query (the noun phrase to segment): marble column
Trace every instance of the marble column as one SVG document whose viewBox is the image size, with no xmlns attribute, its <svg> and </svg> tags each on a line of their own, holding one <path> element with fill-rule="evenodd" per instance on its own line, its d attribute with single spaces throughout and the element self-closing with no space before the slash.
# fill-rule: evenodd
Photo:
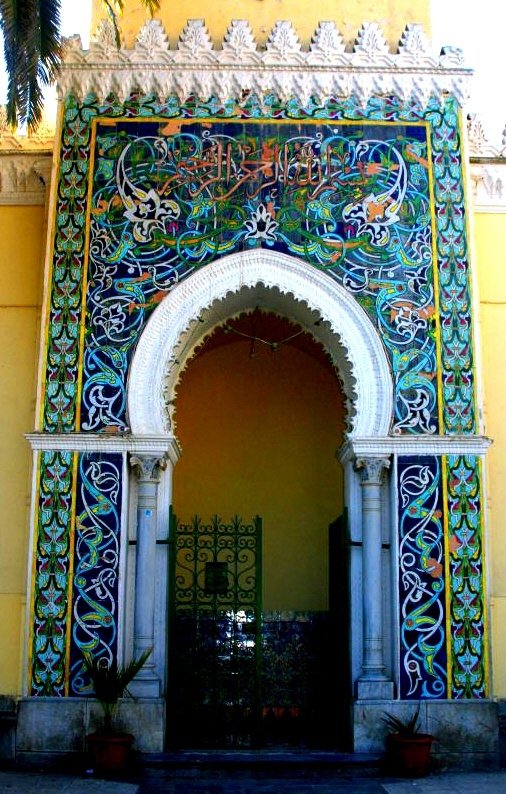
<svg viewBox="0 0 506 794">
<path fill-rule="evenodd" d="M 161 471 L 167 467 L 167 458 L 147 455 L 131 455 L 130 463 L 138 478 L 136 559 L 134 613 L 134 653 L 135 659 L 148 648 L 153 648 L 152 653 L 130 687 L 133 695 L 144 697 L 159 697 L 161 692 L 161 682 L 156 672 L 154 657 L 156 536 L 158 488 Z"/>
<path fill-rule="evenodd" d="M 393 697 L 393 683 L 386 677 L 383 653 L 383 631 L 382 610 L 383 606 L 382 587 L 381 488 L 384 473 L 389 466 L 389 459 L 385 457 L 370 457 L 357 458 L 355 466 L 361 477 L 362 511 L 362 564 L 363 648 L 362 674 L 357 682 L 356 691 L 358 699 L 389 699 Z"/>
</svg>

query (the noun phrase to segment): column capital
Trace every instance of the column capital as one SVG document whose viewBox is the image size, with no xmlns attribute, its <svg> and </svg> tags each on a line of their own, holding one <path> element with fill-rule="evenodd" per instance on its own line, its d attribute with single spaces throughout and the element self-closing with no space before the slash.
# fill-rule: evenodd
<svg viewBox="0 0 506 794">
<path fill-rule="evenodd" d="M 356 457 L 354 467 L 359 473 L 361 478 L 362 484 L 373 484 L 378 485 L 382 484 L 384 472 L 390 467 L 390 460 L 388 456 L 369 456 L 365 457 Z"/>
<path fill-rule="evenodd" d="M 145 481 L 158 483 L 160 479 L 161 471 L 165 470 L 167 466 L 167 456 L 141 455 L 135 454 L 130 456 L 129 462 L 139 481 Z"/>
</svg>

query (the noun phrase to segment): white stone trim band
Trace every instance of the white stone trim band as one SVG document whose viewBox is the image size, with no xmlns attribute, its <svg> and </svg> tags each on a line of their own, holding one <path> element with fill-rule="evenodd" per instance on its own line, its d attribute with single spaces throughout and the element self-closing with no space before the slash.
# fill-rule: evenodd
<svg viewBox="0 0 506 794">
<path fill-rule="evenodd" d="M 166 435 L 144 436 L 125 434 L 68 433 L 62 434 L 37 432 L 24 434 L 33 451 L 71 451 L 89 453 L 93 452 L 122 453 L 126 452 L 139 455 L 148 455 L 162 458 L 166 454 L 174 465 L 180 457 L 180 447 L 176 437 Z"/>
<path fill-rule="evenodd" d="M 410 455 L 484 455 L 492 443 L 490 438 L 482 436 L 426 436 L 389 436 L 381 438 L 350 437 L 338 451 L 337 456 L 341 462 L 352 460 L 356 457 L 380 456 L 385 454 Z"/>
</svg>

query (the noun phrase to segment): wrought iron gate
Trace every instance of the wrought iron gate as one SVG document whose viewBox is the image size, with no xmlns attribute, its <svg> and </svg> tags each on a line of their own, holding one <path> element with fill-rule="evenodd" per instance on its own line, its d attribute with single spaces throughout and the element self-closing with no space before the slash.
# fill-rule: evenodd
<svg viewBox="0 0 506 794">
<path fill-rule="evenodd" d="M 261 642 L 261 520 L 257 515 L 251 523 L 244 523 L 237 515 L 225 524 L 217 515 L 207 524 L 197 516 L 189 523 L 183 524 L 171 513 L 170 541 L 171 621 L 169 636 L 170 648 L 169 690 L 171 694 L 168 727 L 171 744 L 178 746 L 254 746 L 261 717 L 260 672 Z"/>
</svg>

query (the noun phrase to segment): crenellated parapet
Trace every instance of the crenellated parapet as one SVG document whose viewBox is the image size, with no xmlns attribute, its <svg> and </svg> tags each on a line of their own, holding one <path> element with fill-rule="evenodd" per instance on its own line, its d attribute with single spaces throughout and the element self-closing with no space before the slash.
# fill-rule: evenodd
<svg viewBox="0 0 506 794">
<path fill-rule="evenodd" d="M 323 101 L 328 98 L 355 96 L 365 105 L 370 97 L 376 95 L 394 95 L 403 100 L 415 99 L 424 107 L 431 97 L 453 95 L 461 105 L 467 100 L 471 70 L 465 66 L 461 50 L 444 48 L 439 56 L 433 53 L 420 25 L 407 24 L 395 53 L 391 51 L 380 26 L 373 22 L 364 24 L 353 42 L 346 42 L 333 21 L 320 22 L 308 47 L 303 47 L 291 22 L 281 20 L 275 24 L 264 46 L 258 47 L 250 24 L 244 20 L 233 20 L 220 47 L 215 46 L 203 20 L 189 20 L 175 47 L 171 47 L 167 33 L 159 20 L 151 20 L 140 30 L 134 48 L 117 47 L 113 26 L 103 21 L 88 49 L 83 51 L 79 37 L 69 40 L 59 80 L 59 97 L 72 94 L 81 99 L 92 92 L 101 100 L 113 92 L 121 102 L 135 90 L 161 97 L 176 95 L 182 102 L 192 95 L 206 100 L 213 95 L 221 101 L 232 99 L 240 103 L 252 92 L 261 97 L 267 93 L 273 93 L 283 100 L 296 96 L 303 102 L 313 96 Z"/>
</svg>

